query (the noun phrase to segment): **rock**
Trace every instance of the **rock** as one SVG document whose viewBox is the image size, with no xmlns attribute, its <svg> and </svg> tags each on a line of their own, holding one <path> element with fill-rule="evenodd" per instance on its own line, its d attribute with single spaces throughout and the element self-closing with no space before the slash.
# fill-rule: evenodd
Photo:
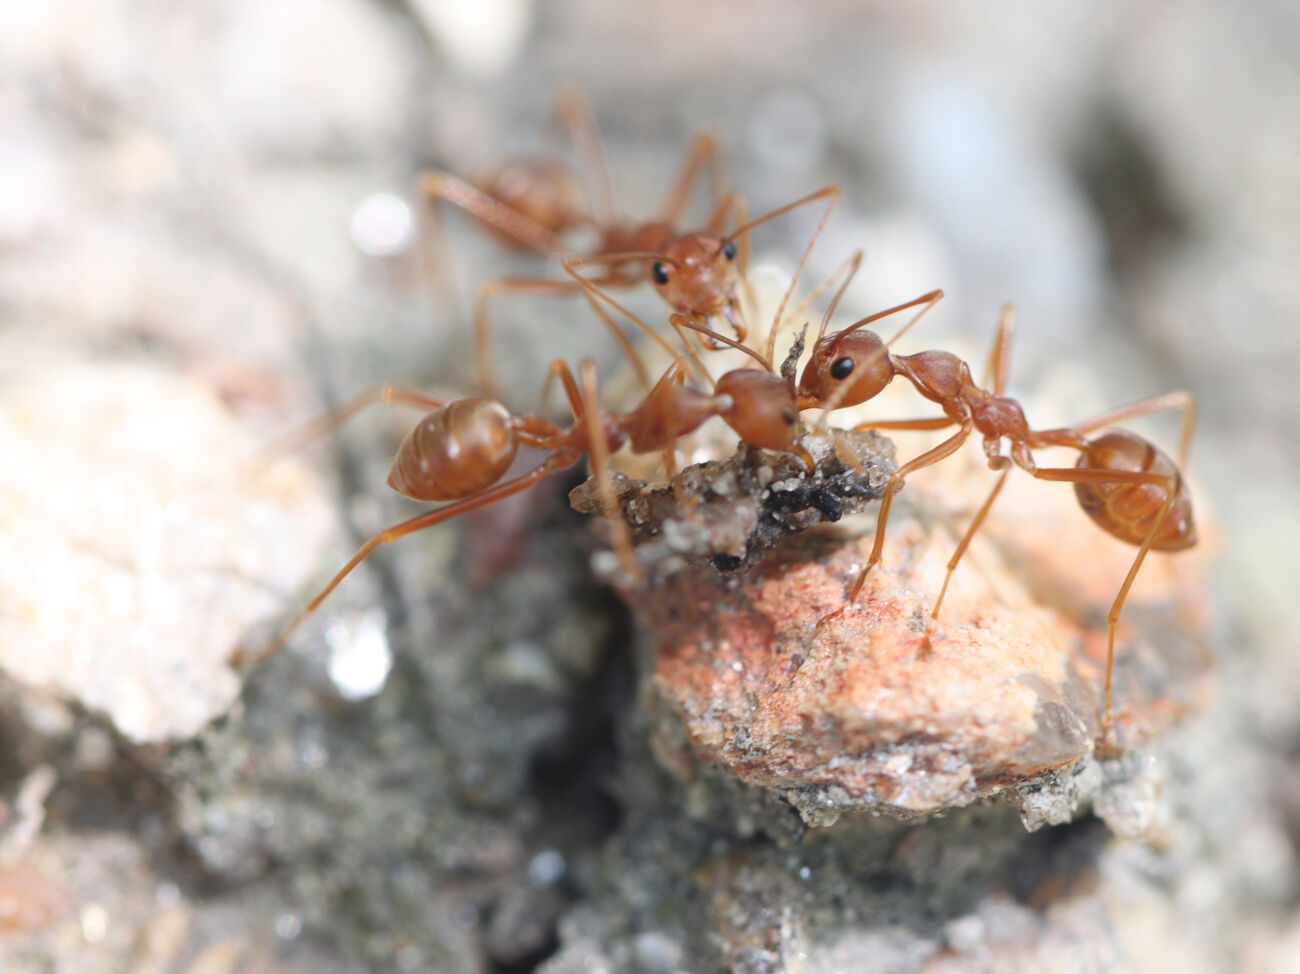
<svg viewBox="0 0 1300 974">
<path fill-rule="evenodd" d="M 883 555 L 855 604 L 831 620 L 870 551 L 873 535 L 791 534 L 746 573 L 725 579 L 712 567 L 688 566 L 645 592 L 629 592 L 630 602 L 653 634 L 655 690 L 666 708 L 681 721 L 696 757 L 728 769 L 744 782 L 776 790 L 811 824 L 830 825 L 843 811 L 873 809 L 912 817 L 999 793 L 1019 807 L 1028 825 L 1067 820 L 1101 784 L 1100 776 L 1051 775 L 1097 753 L 1128 750 L 1205 705 L 1209 657 L 1185 623 L 1170 615 L 1171 593 L 1153 560 L 1125 607 L 1118 636 L 1113 735 L 1104 740 L 1101 721 L 1107 611 L 1134 553 L 1091 526 L 1075 509 L 1070 492 L 1024 478 L 959 566 L 938 619 L 928 623 L 952 551 L 991 477 L 970 476 L 959 465 L 935 470 L 944 492 L 905 487 L 894 504 Z M 871 529 L 871 515 L 859 519 L 854 532 Z"/>
<path fill-rule="evenodd" d="M 48 690 L 104 716 L 124 735 L 138 744 L 190 737 L 231 706 L 241 681 L 225 660 L 251 624 L 282 609 L 285 591 L 297 591 L 312 567 L 330 521 L 321 485 L 294 462 L 284 462 L 255 475 L 249 465 L 257 445 L 203 388 L 154 369 L 107 365 L 40 374 L 6 391 L 0 403 L 0 450 L 7 459 L 0 477 L 0 668 L 17 681 Z"/>
</svg>

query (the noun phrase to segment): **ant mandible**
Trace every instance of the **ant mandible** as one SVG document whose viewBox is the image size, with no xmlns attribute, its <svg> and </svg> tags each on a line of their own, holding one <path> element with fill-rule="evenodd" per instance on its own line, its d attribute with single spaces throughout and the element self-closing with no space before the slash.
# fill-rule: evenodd
<svg viewBox="0 0 1300 974">
<path fill-rule="evenodd" d="M 721 416 L 745 442 L 774 451 L 796 448 L 797 414 L 790 384 L 767 371 L 739 368 L 719 378 L 712 395 L 704 395 L 685 383 L 685 359 L 677 358 L 636 408 L 623 414 L 599 412 L 595 366 L 590 360 L 580 363 L 581 388 L 564 360 L 553 361 L 548 375 L 559 375 L 575 421 L 565 428 L 535 414 L 514 415 L 498 400 L 482 397 L 450 400 L 406 387 L 386 385 L 365 393 L 314 422 L 306 432 L 313 437 L 335 427 L 372 404 L 402 403 L 431 410 L 402 441 L 389 474 L 387 484 L 403 495 L 419 501 L 452 501 L 384 530 L 369 538 L 272 643 L 256 651 L 237 650 L 230 660 L 238 666 L 259 662 L 281 649 L 291 634 L 363 560 L 381 545 L 516 494 L 589 454 L 613 525 L 614 542 L 628 576 L 639 577 L 626 524 L 614 516 L 617 506 L 605 473 L 610 455 L 626 444 L 636 453 L 663 451 L 670 457 L 678 437 L 691 433 L 712 416 Z M 521 445 L 549 451 L 551 455 L 523 475 L 502 481 Z"/>
<path fill-rule="evenodd" d="M 1103 531 L 1139 549 L 1107 616 L 1108 636 L 1104 686 L 1104 725 L 1110 726 L 1112 711 L 1112 680 L 1116 628 L 1126 597 L 1149 551 L 1179 551 L 1194 545 L 1197 539 L 1189 493 L 1181 475 L 1194 425 L 1195 407 L 1191 394 L 1180 391 L 1139 401 L 1071 427 L 1032 431 L 1018 402 L 1004 396 L 1014 319 L 1010 307 L 1004 310 L 992 353 L 993 391 L 985 391 L 974 382 L 968 364 L 947 351 L 929 351 L 895 357 L 878 335 L 863 326 L 913 306 L 921 309 L 898 334 L 905 332 L 944 295 L 936 290 L 921 297 L 862 319 L 831 336 L 826 334 L 829 309 L 798 386 L 798 407 L 831 409 L 863 403 L 877 396 L 897 376 L 905 377 L 923 397 L 940 405 L 945 415 L 940 418 L 863 423 L 856 429 L 935 430 L 958 425 L 957 433 L 896 469 L 884 491 L 871 555 L 852 583 L 844 605 L 819 620 L 819 628 L 844 612 L 857 599 L 872 568 L 879 563 L 893 495 L 906 476 L 952 455 L 975 432 L 980 432 L 989 468 L 1003 472 L 953 555 L 931 618 L 936 618 L 953 571 L 999 493 L 1013 463 L 1037 479 L 1073 483 L 1080 506 Z M 1114 428 L 1092 439 L 1087 435 L 1132 417 L 1172 408 L 1184 412 L 1178 464 L 1140 435 Z M 1078 450 L 1079 459 L 1073 468 L 1039 468 L 1031 451 L 1054 445 Z M 1000 452 L 1003 438 L 1009 444 L 1009 456 Z"/>
</svg>

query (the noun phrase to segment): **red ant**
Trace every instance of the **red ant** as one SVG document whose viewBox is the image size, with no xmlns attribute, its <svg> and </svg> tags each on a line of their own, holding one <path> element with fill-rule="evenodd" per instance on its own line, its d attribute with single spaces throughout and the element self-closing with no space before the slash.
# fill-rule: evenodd
<svg viewBox="0 0 1300 974">
<path fill-rule="evenodd" d="M 487 174 L 478 188 L 444 172 L 429 171 L 420 176 L 420 194 L 432 203 L 443 200 L 459 207 L 517 246 L 544 255 L 565 257 L 564 268 L 573 281 L 544 278 L 504 278 L 483 283 L 476 293 L 474 316 L 476 355 L 483 391 L 496 397 L 496 384 L 490 348 L 489 300 L 498 293 L 524 291 L 558 294 L 593 293 L 593 289 L 633 287 L 645 280 L 642 266 L 650 261 L 649 280 L 675 311 L 701 324 L 716 315 L 725 318 L 743 342 L 747 332 L 737 292 L 738 279 L 748 267 L 748 229 L 816 199 L 830 198 L 827 209 L 803 256 L 805 260 L 839 198 L 838 187 L 826 187 L 750 221 L 737 194 L 725 193 L 720 150 L 710 132 L 695 135 L 658 218 L 633 224 L 615 217 L 607 165 L 595 123 L 583 98 L 571 92 L 561 95 L 557 105 L 590 178 L 599 188 L 597 205 L 590 210 L 582 205 L 578 181 L 572 172 L 552 159 L 514 162 Z M 694 184 L 705 164 L 710 164 L 715 207 L 703 230 L 683 233 L 676 229 Z M 629 340 L 594 300 L 592 305 L 648 387 L 649 373 Z M 598 238 L 589 254 L 577 256 L 561 235 L 579 228 L 595 229 Z M 596 264 L 605 270 L 592 280 L 581 277 L 575 268 Z M 722 228 L 733 212 L 741 225 L 724 238 Z"/>
<path fill-rule="evenodd" d="M 618 510 L 605 473 L 610 455 L 625 445 L 642 454 L 661 450 L 670 456 L 677 438 L 691 433 L 711 416 L 720 416 L 745 441 L 761 448 L 801 452 L 795 444 L 798 420 L 793 390 L 788 382 L 768 370 L 736 369 L 720 377 L 711 396 L 685 385 L 684 359 L 678 357 L 634 410 L 620 414 L 599 412 L 595 366 L 589 360 L 580 364 L 581 390 L 564 360 L 553 361 L 548 377 L 559 375 L 575 420 L 565 428 L 535 414 L 514 415 L 499 401 L 483 397 L 450 400 L 405 387 L 387 385 L 367 392 L 316 421 L 305 432 L 312 437 L 337 426 L 370 404 L 399 402 L 431 410 L 402 441 L 388 477 L 390 488 L 419 501 L 452 501 L 371 536 L 272 644 L 257 652 L 236 651 L 231 660 L 238 665 L 257 662 L 277 652 L 300 623 L 378 546 L 484 506 L 533 486 L 552 473 L 570 466 L 589 453 L 594 473 L 601 480 L 607 512 Z M 523 475 L 501 482 L 521 445 L 550 451 L 551 455 Z M 615 543 L 627 573 L 635 579 L 641 575 L 633 557 L 626 524 L 611 517 Z"/>
<path fill-rule="evenodd" d="M 1009 306 L 1003 314 L 991 358 L 993 391 L 984 391 L 973 381 L 968 364 L 946 351 L 929 351 L 895 357 L 878 335 L 863 326 L 898 311 L 921 306 L 899 335 L 908 329 L 944 295 L 935 290 L 914 300 L 867 317 L 831 335 L 826 334 L 828 311 L 798 387 L 798 407 L 831 409 L 863 403 L 877 396 L 897 376 L 905 377 L 922 396 L 942 407 L 942 418 L 863 423 L 858 429 L 935 430 L 955 425 L 961 428 L 946 440 L 896 469 L 883 495 L 872 552 L 852 584 L 843 606 L 819 620 L 818 628 L 840 615 L 859 596 L 870 570 L 879 562 L 894 491 L 909 474 L 949 457 L 976 431 L 983 435 L 983 448 L 991 469 L 1003 472 L 948 564 L 944 583 L 930 618 L 936 618 L 951 575 L 999 493 L 1013 463 L 1037 479 L 1074 483 L 1078 502 L 1097 525 L 1112 536 L 1139 548 L 1108 615 L 1108 642 L 1104 689 L 1104 722 L 1109 725 L 1112 711 L 1112 677 L 1116 623 L 1134 580 L 1149 550 L 1179 551 L 1196 543 L 1190 496 L 1181 474 L 1194 424 L 1195 406 L 1190 393 L 1176 392 L 1136 402 L 1072 427 L 1032 431 L 1018 402 L 1004 396 L 1014 318 Z M 1170 408 L 1184 411 L 1178 464 L 1142 437 L 1118 428 L 1092 439 L 1085 435 L 1128 418 Z M 1040 468 L 1030 451 L 1049 446 L 1070 447 L 1081 454 L 1074 468 Z M 1002 439 L 1008 440 L 1010 456 L 1001 454 Z"/>
<path fill-rule="evenodd" d="M 714 135 L 704 132 L 694 136 L 658 218 L 635 225 L 616 217 L 611 182 L 599 133 L 587 102 L 577 92 L 565 91 L 556 98 L 556 109 L 579 156 L 585 180 L 555 158 L 528 158 L 509 161 L 485 172 L 476 186 L 437 169 L 422 173 L 418 183 L 419 195 L 431 205 L 428 211 L 435 218 L 439 201 L 453 204 L 489 228 L 507 245 L 547 256 L 571 256 L 575 248 L 564 238 L 575 230 L 593 229 L 597 235 L 593 255 L 654 250 L 670 238 L 703 167 L 708 164 L 714 199 L 722 199 L 709 222 L 711 230 L 721 226 L 730 210 L 740 207 L 737 199 L 725 193 L 724 165 Z M 484 392 L 494 396 L 496 385 L 490 350 L 488 300 L 502 291 L 577 293 L 578 287 L 567 281 L 542 278 L 515 278 L 490 281 L 480 286 L 475 302 L 474 321 L 477 363 Z M 606 275 L 606 284 L 629 286 L 641 281 L 640 263 L 631 258 L 611 264 Z M 631 360 L 637 362 L 636 354 L 621 331 L 614 334 Z M 435 231 L 436 246 L 435 267 L 443 265 L 441 234 Z M 595 189 L 590 200 L 584 185 Z"/>
</svg>

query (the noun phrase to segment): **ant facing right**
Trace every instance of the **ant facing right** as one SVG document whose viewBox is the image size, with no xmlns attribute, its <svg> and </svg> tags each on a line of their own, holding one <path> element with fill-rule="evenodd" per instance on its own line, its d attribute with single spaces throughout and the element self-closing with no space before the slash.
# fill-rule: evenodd
<svg viewBox="0 0 1300 974">
<path fill-rule="evenodd" d="M 837 332 L 826 334 L 830 315 L 847 286 L 847 279 L 823 317 L 820 333 L 798 384 L 798 407 L 829 410 L 866 403 L 882 392 L 895 377 L 905 377 L 921 396 L 941 406 L 944 417 L 862 423 L 854 429 L 937 430 L 956 425 L 960 429 L 938 445 L 896 468 L 883 495 L 871 554 L 850 587 L 845 603 L 818 622 L 819 629 L 842 614 L 858 597 L 872 568 L 879 563 L 894 492 L 908 475 L 949 457 L 975 432 L 981 433 L 988 466 L 1001 474 L 948 563 L 945 579 L 930 616 L 936 619 L 954 569 L 989 512 L 1013 464 L 1037 479 L 1074 483 L 1077 501 L 1095 524 L 1115 538 L 1139 548 L 1107 616 L 1108 629 L 1104 687 L 1103 727 L 1109 730 L 1113 720 L 1112 681 L 1117 621 L 1138 571 L 1150 551 L 1174 552 L 1193 546 L 1197 540 L 1189 492 L 1179 470 L 1185 463 L 1196 416 L 1192 395 L 1181 391 L 1141 400 L 1068 428 L 1032 430 L 1018 401 L 1004 396 L 1015 317 L 1010 306 L 1004 309 L 990 360 L 994 388 L 987 392 L 974 382 L 969 365 L 948 351 L 927 351 L 901 356 L 891 354 L 888 347 L 944 296 L 940 290 L 862 319 Z M 1178 463 L 1136 433 L 1112 427 L 1122 420 L 1167 409 L 1183 411 Z M 888 344 L 865 325 L 914 306 L 921 309 Z M 1073 468 L 1045 468 L 1037 465 L 1032 450 L 1052 446 L 1072 448 L 1080 454 Z M 1002 440 L 1009 444 L 1009 456 L 1002 453 Z M 1097 438 L 1088 434 L 1111 427 Z M 848 277 L 857 269 L 858 256 Z"/>
<path fill-rule="evenodd" d="M 743 342 L 748 332 L 738 293 L 749 263 L 748 230 L 808 203 L 826 200 L 825 210 L 803 253 L 802 267 L 838 201 L 839 187 L 828 185 L 750 220 L 739 195 L 725 190 L 725 170 L 715 137 L 706 131 L 695 136 L 657 218 L 637 223 L 616 215 L 610 178 L 599 133 L 587 102 L 575 92 L 565 90 L 557 99 L 557 109 L 581 160 L 585 180 L 554 159 L 517 160 L 490 171 L 475 186 L 445 172 L 430 170 L 420 175 L 419 190 L 434 215 L 439 201 L 453 204 L 497 233 L 507 244 L 545 256 L 562 258 L 567 278 L 511 277 L 494 279 L 479 285 L 474 304 L 474 337 L 481 390 L 499 399 L 491 346 L 488 302 L 498 294 L 518 292 L 587 295 L 593 309 L 618 342 L 647 389 L 651 377 L 634 346 L 607 314 L 596 296 L 608 289 L 630 288 L 648 280 L 674 312 L 699 325 L 720 316 Z M 693 187 L 707 165 L 715 204 L 702 230 L 685 230 L 679 225 Z M 593 229 L 596 238 L 589 251 L 577 253 L 567 238 L 571 231 Z M 602 268 L 597 276 L 586 278 L 578 270 L 590 267 Z M 655 331 L 642 326 L 650 337 L 672 352 Z M 433 234 L 436 251 L 444 250 L 440 234 Z M 730 217 L 737 221 L 736 229 L 723 233 Z M 433 255 L 436 266 L 443 264 L 440 253 Z"/>
</svg>

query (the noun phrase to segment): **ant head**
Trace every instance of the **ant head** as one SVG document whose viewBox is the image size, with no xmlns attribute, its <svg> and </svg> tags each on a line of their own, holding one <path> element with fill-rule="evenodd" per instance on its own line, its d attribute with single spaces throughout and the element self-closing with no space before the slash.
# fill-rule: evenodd
<svg viewBox="0 0 1300 974">
<path fill-rule="evenodd" d="M 696 232 L 670 239 L 659 249 L 660 259 L 651 263 L 650 274 L 651 281 L 667 303 L 677 311 L 692 317 L 709 317 L 719 314 L 735 300 L 737 277 L 735 263 L 737 251 L 734 241 L 706 232 Z"/>
<path fill-rule="evenodd" d="M 863 329 L 851 329 L 819 339 L 800 379 L 798 393 L 800 397 L 813 400 L 818 404 L 832 402 L 837 406 L 852 406 L 872 399 L 886 387 L 895 375 L 886 345 L 876 333 Z"/>
<path fill-rule="evenodd" d="M 716 395 L 730 397 L 732 405 L 721 413 L 723 419 L 744 442 L 761 448 L 773 450 L 788 450 L 794 443 L 797 435 L 798 413 L 793 391 L 785 380 L 771 372 L 752 369 L 738 369 L 725 374 L 717 380 Z"/>
</svg>

